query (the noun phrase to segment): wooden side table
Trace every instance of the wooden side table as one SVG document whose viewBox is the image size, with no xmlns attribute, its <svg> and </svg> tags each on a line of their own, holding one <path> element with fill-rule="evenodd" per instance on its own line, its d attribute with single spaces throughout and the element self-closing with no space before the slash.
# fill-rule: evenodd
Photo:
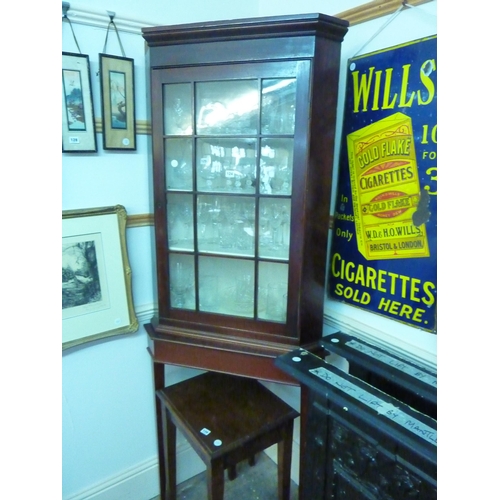
<svg viewBox="0 0 500 500">
<path fill-rule="evenodd" d="M 159 449 L 165 464 L 165 475 L 160 478 L 162 496 L 162 500 L 176 500 L 176 428 L 180 430 L 207 466 L 207 487 L 209 500 L 222 500 L 224 493 L 224 470 L 229 468 L 230 478 L 235 476 L 235 467 L 238 462 L 248 459 L 252 460 L 255 454 L 277 443 L 278 447 L 278 499 L 288 500 L 290 495 L 290 479 L 293 425 L 293 421 L 300 414 L 256 380 L 213 372 L 206 373 L 162 389 L 156 392 L 161 410 L 163 442 Z"/>
</svg>

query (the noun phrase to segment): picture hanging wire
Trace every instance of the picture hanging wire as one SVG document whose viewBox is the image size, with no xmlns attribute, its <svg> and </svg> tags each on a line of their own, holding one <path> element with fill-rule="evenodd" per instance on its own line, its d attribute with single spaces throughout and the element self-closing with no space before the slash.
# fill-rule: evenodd
<svg viewBox="0 0 500 500">
<path fill-rule="evenodd" d="M 78 51 L 81 55 L 81 51 L 77 40 L 74 32 L 72 24 L 70 20 L 67 15 L 67 13 L 71 5 L 67 2 L 62 2 L 62 21 L 64 22 L 65 20 L 69 23 L 73 36 L 76 45 L 78 49 Z"/>
<path fill-rule="evenodd" d="M 372 41 L 391 23 L 401 12 L 404 8 L 411 5 L 406 3 L 406 0 L 403 0 L 400 6 L 382 26 L 365 42 L 362 46 L 351 58 L 353 58 L 360 54 L 363 49 Z"/>
<path fill-rule="evenodd" d="M 119 35 L 118 31 L 113 19 L 114 19 L 115 13 L 113 12 L 107 11 L 108 14 L 110 18 L 110 21 L 107 28 L 106 36 L 103 51 L 104 54 L 106 54 L 106 48 L 108 39 L 109 31 L 111 25 L 114 27 L 117 37 L 121 51 L 123 57 L 126 57 L 123 48 Z"/>
</svg>

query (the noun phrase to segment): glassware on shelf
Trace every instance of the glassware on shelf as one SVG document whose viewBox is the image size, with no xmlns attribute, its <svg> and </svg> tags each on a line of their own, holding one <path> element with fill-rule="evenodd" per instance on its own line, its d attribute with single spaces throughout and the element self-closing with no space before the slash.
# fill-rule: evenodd
<svg viewBox="0 0 500 500">
<path fill-rule="evenodd" d="M 219 253 L 251 256 L 255 255 L 255 199 L 251 197 L 245 197 L 210 195 L 199 195 L 197 199 L 197 213 L 198 219 L 197 223 L 198 251 L 203 252 Z"/>
<path fill-rule="evenodd" d="M 235 293 L 233 299 L 233 307 L 236 312 L 245 315 L 253 315 L 254 303 L 254 279 L 253 274 L 245 273 L 236 278 L 235 283 Z"/>
<path fill-rule="evenodd" d="M 196 84 L 196 134 L 201 135 L 223 135 L 227 134 L 236 135 L 257 134 L 259 99 L 258 80 L 233 80 L 224 81 L 200 82 Z"/>
<path fill-rule="evenodd" d="M 260 172 L 259 184 L 261 193 L 272 195 L 291 195 L 292 189 L 293 142 L 293 139 L 279 138 L 262 139 L 261 143 Z"/>
<path fill-rule="evenodd" d="M 258 290 L 258 317 L 261 319 L 280 322 L 286 322 L 288 295 L 288 275 L 289 267 L 287 263 L 268 262 L 263 261 L 259 263 L 258 270 L 259 287 Z"/>
<path fill-rule="evenodd" d="M 164 114 L 164 129 L 166 135 L 191 135 L 193 131 L 192 106 L 191 85 L 187 83 L 182 84 L 169 84 L 163 86 L 164 101 L 165 105 Z"/>
<path fill-rule="evenodd" d="M 287 263 L 267 262 L 276 260 L 287 261 L 290 257 L 290 225 L 295 121 L 296 80 L 292 78 L 197 82 L 193 84 L 170 84 L 164 86 L 165 167 L 167 199 L 168 241 L 170 251 L 179 265 L 179 255 L 190 259 L 191 284 L 194 288 L 196 268 L 198 289 L 176 286 L 171 287 L 172 307 L 190 309 L 198 307 L 200 311 L 264 319 L 281 322 L 286 321 Z M 179 270 L 175 267 L 171 278 L 174 283 Z M 258 290 L 254 279 L 257 268 L 259 273 Z"/>
<path fill-rule="evenodd" d="M 262 257 L 285 259 L 289 259 L 290 231 L 290 222 L 291 210 L 290 199 L 284 198 L 263 198 L 260 200 L 259 217 L 259 255 Z"/>
<path fill-rule="evenodd" d="M 220 223 L 220 214 L 221 210 L 219 198 L 216 196 L 204 196 L 202 195 L 197 197 L 197 235 L 198 249 L 202 252 L 209 252 L 214 250 L 217 248 L 218 236 L 218 227 Z"/>
<path fill-rule="evenodd" d="M 193 201 L 192 195 L 186 194 L 170 193 L 168 197 L 167 213 L 168 225 L 168 243 L 170 249 L 179 250 L 193 250 L 194 246 L 193 206 L 192 205 Z"/>
<path fill-rule="evenodd" d="M 201 275 L 199 282 L 199 303 L 200 311 L 211 312 L 218 312 L 220 304 L 220 298 L 217 275 Z"/>
<path fill-rule="evenodd" d="M 252 138 L 224 139 L 203 139 L 197 139 L 196 146 L 198 162 L 196 171 L 198 180 L 197 187 L 198 191 L 214 192 L 255 193 L 256 165 L 256 140 Z"/>
<path fill-rule="evenodd" d="M 267 79 L 263 80 L 262 91 L 262 108 L 261 112 L 262 130 L 262 134 L 294 134 L 295 126 L 296 79 Z"/>
<path fill-rule="evenodd" d="M 193 186 L 192 155 L 192 140 L 183 138 L 165 139 L 166 163 L 165 167 L 166 175 L 166 185 L 167 189 L 188 190 L 192 190 Z"/>
<path fill-rule="evenodd" d="M 171 307 L 176 308 L 191 309 L 195 309 L 194 286 L 194 267 L 192 257 L 181 255 L 176 256 L 172 256 L 170 264 L 170 295 Z"/>
<path fill-rule="evenodd" d="M 237 227 L 235 244 L 237 249 L 242 251 L 246 255 L 255 255 L 255 203 L 254 199 L 245 199 L 240 202 L 236 216 Z"/>
<path fill-rule="evenodd" d="M 200 278 L 199 287 L 199 294 L 200 310 L 242 317 L 254 317 L 254 261 L 247 259 L 240 259 L 212 256 L 199 256 L 199 274 Z M 216 289 L 215 297 L 208 298 L 209 289 Z M 206 300 L 212 300 L 212 306 L 206 305 Z M 209 286 L 209 282 L 217 284 Z M 203 277 L 215 278 L 208 280 Z"/>
</svg>

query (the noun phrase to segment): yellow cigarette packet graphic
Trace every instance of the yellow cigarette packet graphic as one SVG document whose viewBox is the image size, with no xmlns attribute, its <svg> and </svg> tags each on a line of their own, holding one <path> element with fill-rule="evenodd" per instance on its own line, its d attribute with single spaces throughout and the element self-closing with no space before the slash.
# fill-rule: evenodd
<svg viewBox="0 0 500 500">
<path fill-rule="evenodd" d="M 396 113 L 348 135 L 347 142 L 357 243 L 360 253 L 369 260 L 429 257 L 429 250 L 425 224 L 415 216 L 421 198 L 426 199 L 427 192 L 422 197 L 419 180 L 411 118 L 401 113 Z"/>
</svg>

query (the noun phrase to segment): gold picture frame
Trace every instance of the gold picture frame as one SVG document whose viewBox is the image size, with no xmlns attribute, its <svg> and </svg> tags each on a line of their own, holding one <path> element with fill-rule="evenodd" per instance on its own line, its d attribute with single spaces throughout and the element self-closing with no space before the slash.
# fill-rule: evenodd
<svg viewBox="0 0 500 500">
<path fill-rule="evenodd" d="M 99 59 L 102 114 L 103 149 L 108 150 L 136 150 L 136 131 L 134 85 L 134 59 L 109 55 L 100 53 Z"/>
<path fill-rule="evenodd" d="M 62 52 L 62 153 L 88 153 L 97 151 L 97 146 L 91 84 L 89 59 L 88 55 L 65 52 Z"/>
<path fill-rule="evenodd" d="M 131 282 L 131 270 L 128 259 L 125 232 L 127 216 L 125 208 L 120 205 L 107 207 L 62 211 L 62 350 L 88 342 L 108 337 L 137 331 L 138 323 L 133 306 Z"/>
</svg>

